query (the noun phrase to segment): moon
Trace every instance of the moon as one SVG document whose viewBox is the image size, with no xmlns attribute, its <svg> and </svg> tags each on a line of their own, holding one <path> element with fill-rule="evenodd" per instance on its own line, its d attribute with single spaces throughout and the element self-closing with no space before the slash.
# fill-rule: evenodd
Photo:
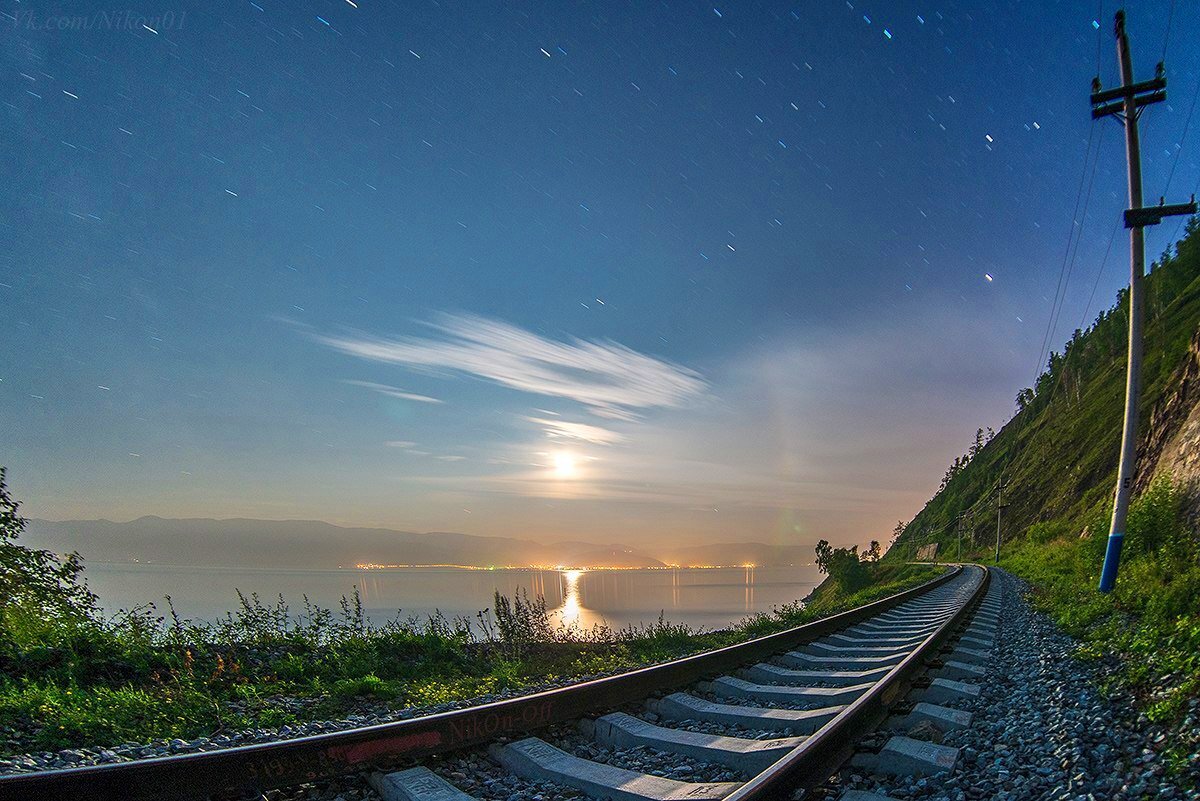
<svg viewBox="0 0 1200 801">
<path fill-rule="evenodd" d="M 565 452 L 554 453 L 553 460 L 554 477 L 561 479 L 568 479 L 573 478 L 576 474 L 576 459 L 572 454 Z"/>
</svg>

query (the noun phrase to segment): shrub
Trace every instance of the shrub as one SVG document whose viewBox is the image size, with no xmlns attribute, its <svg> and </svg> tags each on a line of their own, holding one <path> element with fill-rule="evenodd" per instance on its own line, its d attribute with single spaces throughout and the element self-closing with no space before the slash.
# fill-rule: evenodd
<svg viewBox="0 0 1200 801">
<path fill-rule="evenodd" d="M 1057 520 L 1040 522 L 1029 527 L 1026 536 L 1028 540 L 1037 543 L 1046 543 L 1051 541 L 1065 538 L 1071 535 L 1073 528 L 1067 521 Z"/>
</svg>

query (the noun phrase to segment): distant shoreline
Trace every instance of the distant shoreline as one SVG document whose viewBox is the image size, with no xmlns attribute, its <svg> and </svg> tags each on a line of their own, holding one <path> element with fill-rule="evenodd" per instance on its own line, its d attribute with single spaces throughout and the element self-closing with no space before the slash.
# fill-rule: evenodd
<svg viewBox="0 0 1200 801">
<path fill-rule="evenodd" d="M 525 565 L 479 566 L 448 564 L 391 564 L 385 565 L 369 564 L 349 566 L 341 565 L 334 567 L 286 567 L 231 565 L 202 565 L 141 561 L 89 560 L 85 558 L 84 564 L 90 566 L 125 567 L 142 567 L 231 571 L 308 572 L 377 572 L 420 569 L 437 570 L 457 570 L 479 572 L 495 572 L 499 571 L 518 572 L 605 572 L 753 569 L 797 569 L 812 565 L 772 564 L 757 565 L 741 564 L 719 565 L 676 565 L 623 567 L 615 566 L 547 566 Z"/>
</svg>

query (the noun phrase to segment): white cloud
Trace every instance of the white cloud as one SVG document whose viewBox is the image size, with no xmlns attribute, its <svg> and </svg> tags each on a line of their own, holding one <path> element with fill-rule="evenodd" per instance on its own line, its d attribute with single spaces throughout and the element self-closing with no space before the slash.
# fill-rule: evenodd
<svg viewBox="0 0 1200 801">
<path fill-rule="evenodd" d="M 542 427 L 546 434 L 551 438 L 579 440 L 595 444 L 607 445 L 622 442 L 627 439 L 624 435 L 598 426 L 562 420 L 529 417 L 525 419 Z"/>
<path fill-rule="evenodd" d="M 387 447 L 404 448 L 410 448 L 416 445 L 416 443 L 412 441 L 389 441 L 384 443 Z"/>
<path fill-rule="evenodd" d="M 423 395 L 408 392 L 399 388 L 373 382 L 353 380 L 346 380 L 342 383 L 370 389 L 387 396 L 400 399 L 433 404 L 440 404 L 445 402 L 439 399 Z"/>
<path fill-rule="evenodd" d="M 626 422 L 634 422 L 642 419 L 641 415 L 624 409 L 609 407 L 592 407 L 588 409 L 593 415 L 604 418 L 609 419 Z"/>
<path fill-rule="evenodd" d="M 409 337 L 392 339 L 369 336 L 317 336 L 318 340 L 329 347 L 360 358 L 429 370 L 447 369 L 466 373 L 526 392 L 574 400 L 589 407 L 595 414 L 629 420 L 633 409 L 683 407 L 702 396 L 709 386 L 696 371 L 632 350 L 618 343 L 577 340 L 566 342 L 549 339 L 509 324 L 473 315 L 443 315 L 430 326 L 442 336 L 438 339 Z"/>
</svg>

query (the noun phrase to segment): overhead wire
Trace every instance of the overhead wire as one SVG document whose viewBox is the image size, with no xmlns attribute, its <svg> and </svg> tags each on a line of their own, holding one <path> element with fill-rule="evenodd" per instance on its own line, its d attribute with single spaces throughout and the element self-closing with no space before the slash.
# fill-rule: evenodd
<svg viewBox="0 0 1200 801">
<path fill-rule="evenodd" d="M 1064 293 L 1064 283 L 1077 230 L 1076 224 L 1085 187 L 1088 182 L 1088 165 L 1092 158 L 1092 147 L 1096 126 L 1094 120 L 1089 129 L 1089 134 L 1083 167 L 1071 220 L 1064 257 L 1060 269 L 1050 314 L 1040 347 L 1032 383 L 1036 387 L 1037 380 L 1043 371 L 1042 364 L 1045 357 L 1046 350 Z M 1096 158 L 1098 162 L 1099 152 L 1097 148 Z"/>
<path fill-rule="evenodd" d="M 1200 94 L 1200 80 L 1198 80 L 1192 98 L 1181 136 L 1176 144 L 1176 148 L 1166 183 L 1161 197 L 1165 198 L 1169 190 L 1179 162 L 1180 157 L 1183 151 Z M 1172 0 L 1171 4 L 1164 38 L 1163 57 L 1162 61 L 1165 62 L 1176 0 Z M 1169 239 L 1167 247 L 1173 247 L 1179 240 L 1179 236 L 1188 218 L 1185 216 L 1180 219 L 1174 232 Z M 1192 193 L 1192 198 L 1200 191 L 1200 179 Z"/>
<path fill-rule="evenodd" d="M 1197 99 L 1200 98 L 1200 80 L 1198 80 L 1192 99 L 1181 136 L 1177 143 L 1175 153 L 1172 161 L 1172 165 L 1162 195 L 1165 197 L 1170 188 L 1186 139 L 1197 103 Z"/>
<path fill-rule="evenodd" d="M 1102 144 L 1105 129 L 1101 128 L 1097 143 L 1096 157 L 1093 162 L 1091 173 L 1080 219 L 1078 233 L 1075 240 L 1074 248 L 1066 274 L 1063 286 L 1063 297 L 1055 314 L 1052 321 L 1051 340 L 1056 335 L 1059 318 L 1065 305 L 1070 280 L 1079 256 L 1080 247 L 1086 227 L 1088 211 L 1096 174 L 1098 170 L 1100 148 Z"/>
<path fill-rule="evenodd" d="M 1175 0 L 1171 0 L 1169 12 L 1166 25 L 1161 61 L 1165 62 L 1175 7 Z"/>
</svg>

